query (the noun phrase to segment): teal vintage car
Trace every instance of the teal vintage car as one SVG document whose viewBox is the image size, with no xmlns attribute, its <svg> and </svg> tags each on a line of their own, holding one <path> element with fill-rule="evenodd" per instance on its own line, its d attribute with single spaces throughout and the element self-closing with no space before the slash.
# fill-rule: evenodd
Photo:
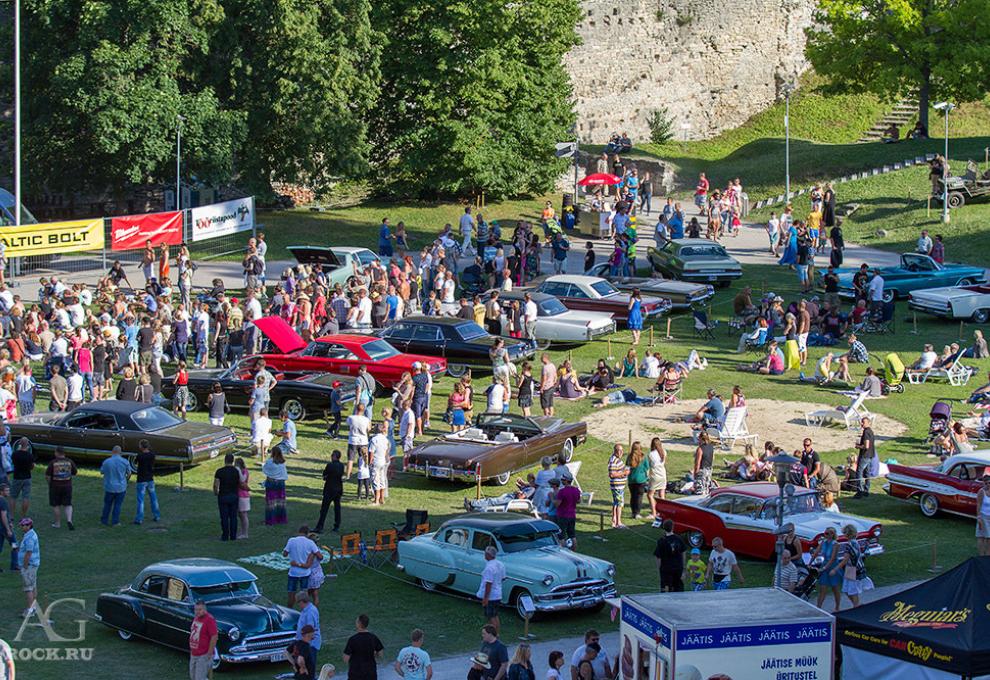
<svg viewBox="0 0 990 680">
<path fill-rule="evenodd" d="M 530 598 L 537 613 L 581 609 L 601 609 L 606 598 L 615 597 L 615 566 L 607 561 L 580 554 L 558 545 L 558 527 L 551 522 L 513 513 L 468 513 L 447 521 L 435 532 L 421 535 L 398 544 L 398 568 L 417 580 L 425 590 L 432 592 L 443 589 L 475 597 L 478 591 L 485 562 L 484 551 L 493 544 L 507 572 L 502 588 L 502 605 L 514 607 L 521 618 L 525 618 L 524 598 Z"/>
<path fill-rule="evenodd" d="M 987 282 L 986 270 L 980 267 L 956 263 L 939 264 L 926 254 L 916 253 L 905 253 L 900 256 L 899 266 L 879 268 L 884 281 L 884 301 L 888 302 L 900 298 L 906 298 L 912 291 L 953 286 L 964 286 Z M 843 268 L 835 271 L 839 276 L 839 295 L 848 298 L 855 298 L 853 279 L 858 269 L 854 268 Z M 872 281 L 873 274 L 871 269 L 869 277 Z"/>
</svg>

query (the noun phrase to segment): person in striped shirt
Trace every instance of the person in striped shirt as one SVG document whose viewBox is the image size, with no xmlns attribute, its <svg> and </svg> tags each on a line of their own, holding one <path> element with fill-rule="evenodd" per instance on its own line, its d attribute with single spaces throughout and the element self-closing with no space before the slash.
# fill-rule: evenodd
<svg viewBox="0 0 990 680">
<path fill-rule="evenodd" d="M 623 448 L 620 444 L 616 444 L 608 462 L 608 472 L 610 487 L 612 495 L 612 528 L 624 528 L 621 519 L 621 513 L 624 503 L 624 493 L 629 470 L 624 460 Z"/>
</svg>

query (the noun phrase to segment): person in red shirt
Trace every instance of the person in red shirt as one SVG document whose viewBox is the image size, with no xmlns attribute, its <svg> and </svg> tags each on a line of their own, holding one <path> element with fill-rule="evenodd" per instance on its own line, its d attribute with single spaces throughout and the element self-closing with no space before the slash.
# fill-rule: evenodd
<svg viewBox="0 0 990 680">
<path fill-rule="evenodd" d="M 562 486 L 556 494 L 554 502 L 557 507 L 557 523 L 561 530 L 561 540 L 563 545 L 569 538 L 572 550 L 576 547 L 575 525 L 576 521 L 576 510 L 581 498 L 581 491 L 573 485 L 573 475 L 569 470 L 565 470 L 561 476 Z"/>
<path fill-rule="evenodd" d="M 212 615 L 208 613 L 206 606 L 202 600 L 198 600 L 195 604 L 195 617 L 191 626 L 189 641 L 190 657 L 189 671 L 191 680 L 208 680 L 218 636 L 218 630 L 216 621 Z"/>
<path fill-rule="evenodd" d="M 699 215 L 705 213 L 707 205 L 707 195 L 709 191 L 710 185 L 709 181 L 706 177 L 705 173 L 700 173 L 698 182 L 696 186 L 695 197 L 695 203 L 699 210 Z"/>
</svg>

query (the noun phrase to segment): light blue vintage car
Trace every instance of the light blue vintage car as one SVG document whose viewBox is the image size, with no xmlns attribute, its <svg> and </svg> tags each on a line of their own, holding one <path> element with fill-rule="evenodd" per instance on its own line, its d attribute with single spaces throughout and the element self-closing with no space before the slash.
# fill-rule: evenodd
<svg viewBox="0 0 990 680">
<path fill-rule="evenodd" d="M 531 599 L 537 613 L 577 609 L 601 609 L 606 598 L 615 597 L 614 565 L 606 561 L 580 554 L 557 545 L 558 527 L 551 522 L 517 514 L 492 512 L 467 514 L 447 521 L 435 532 L 421 535 L 398 544 L 398 568 L 414 578 L 428 592 L 445 589 L 474 597 L 478 591 L 485 562 L 484 550 L 494 544 L 506 569 L 502 604 L 514 606 L 520 617 L 525 618 L 524 596 Z"/>
</svg>

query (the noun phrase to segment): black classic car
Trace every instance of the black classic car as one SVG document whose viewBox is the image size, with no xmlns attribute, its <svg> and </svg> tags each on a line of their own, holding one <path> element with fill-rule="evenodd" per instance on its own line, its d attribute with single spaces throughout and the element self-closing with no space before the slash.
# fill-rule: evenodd
<svg viewBox="0 0 990 680">
<path fill-rule="evenodd" d="M 285 409 L 292 420 L 300 420 L 310 417 L 322 417 L 329 408 L 329 396 L 334 384 L 338 383 L 343 403 L 354 400 L 356 389 L 356 378 L 329 373 L 273 372 L 277 384 L 270 394 L 270 417 Z M 207 408 L 207 400 L 214 383 L 220 383 L 231 409 L 246 409 L 254 387 L 256 358 L 248 358 L 227 369 L 214 369 L 192 370 L 188 371 L 188 394 L 186 402 L 187 412 Z M 166 377 L 162 382 L 162 396 L 170 400 L 174 397 L 175 388 L 171 377 Z"/>
<path fill-rule="evenodd" d="M 98 460 L 109 456 L 114 446 L 121 446 L 125 455 L 135 455 L 139 452 L 138 442 L 147 438 L 159 463 L 172 464 L 180 463 L 193 464 L 221 456 L 234 448 L 237 436 L 228 428 L 200 422 L 183 421 L 161 407 L 134 401 L 105 400 L 86 403 L 69 412 L 43 412 L 17 417 L 9 422 L 10 441 L 15 444 L 24 437 L 30 442 L 35 452 L 43 455 L 52 454 L 56 445 L 62 445 L 70 458 Z"/>
<path fill-rule="evenodd" d="M 458 377 L 464 374 L 468 368 L 486 370 L 491 368 L 490 350 L 497 338 L 473 321 L 452 317 L 414 315 L 403 319 L 377 333 L 392 345 L 403 352 L 446 358 L 447 371 L 451 376 Z M 533 358 L 536 347 L 530 341 L 504 338 L 510 362 L 515 362 Z"/>
<path fill-rule="evenodd" d="M 203 600 L 217 623 L 218 638 L 213 666 L 267 661 L 275 663 L 286 662 L 285 650 L 294 638 L 299 613 L 275 604 L 261 594 L 253 573 L 233 563 L 209 558 L 188 558 L 160 562 L 144 568 L 131 583 L 114 592 L 101 594 L 97 600 L 96 619 L 116 631 L 124 641 L 137 637 L 188 653 L 195 601 Z"/>
</svg>

